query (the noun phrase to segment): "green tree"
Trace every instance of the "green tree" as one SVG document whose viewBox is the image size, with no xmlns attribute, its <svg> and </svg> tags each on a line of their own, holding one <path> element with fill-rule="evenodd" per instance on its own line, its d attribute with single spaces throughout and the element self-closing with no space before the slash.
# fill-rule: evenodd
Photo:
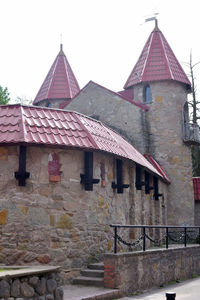
<svg viewBox="0 0 200 300">
<path fill-rule="evenodd" d="M 9 93 L 7 87 L 3 88 L 4 87 L 0 86 L 0 105 L 4 105 L 8 104 L 8 103 L 10 100 Z"/>
<path fill-rule="evenodd" d="M 192 56 L 192 50 L 190 53 L 190 58 L 189 63 L 186 63 L 186 65 L 189 69 L 189 74 L 188 74 L 191 79 L 191 94 L 188 101 L 190 113 L 190 118 L 193 124 L 199 125 L 200 115 L 200 100 L 198 99 L 196 81 L 194 69 L 196 66 L 200 64 L 200 62 L 193 63 Z M 193 177 L 200 176 L 200 147 L 197 143 L 197 145 L 192 145 L 192 159 L 193 173 Z"/>
</svg>

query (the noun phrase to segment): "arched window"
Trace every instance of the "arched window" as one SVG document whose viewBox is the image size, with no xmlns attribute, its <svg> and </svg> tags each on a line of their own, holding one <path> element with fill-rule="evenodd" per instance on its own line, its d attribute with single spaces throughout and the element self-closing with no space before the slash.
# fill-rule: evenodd
<svg viewBox="0 0 200 300">
<path fill-rule="evenodd" d="M 143 99 L 144 103 L 152 103 L 152 98 L 151 89 L 149 85 L 146 85 L 144 88 L 144 95 Z"/>
</svg>

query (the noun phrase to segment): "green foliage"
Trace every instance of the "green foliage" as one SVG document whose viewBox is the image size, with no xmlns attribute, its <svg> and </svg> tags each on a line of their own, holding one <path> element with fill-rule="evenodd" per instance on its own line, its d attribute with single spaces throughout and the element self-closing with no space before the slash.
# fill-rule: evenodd
<svg viewBox="0 0 200 300">
<path fill-rule="evenodd" d="M 8 104 L 9 100 L 10 102 L 9 93 L 7 87 L 5 88 L 4 89 L 1 85 L 0 88 L 0 105 L 4 105 Z"/>
</svg>

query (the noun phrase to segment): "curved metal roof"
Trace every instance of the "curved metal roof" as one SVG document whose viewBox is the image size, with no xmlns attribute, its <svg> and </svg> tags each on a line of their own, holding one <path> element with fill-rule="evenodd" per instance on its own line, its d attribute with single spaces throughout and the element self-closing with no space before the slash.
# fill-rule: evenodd
<svg viewBox="0 0 200 300">
<path fill-rule="evenodd" d="M 43 145 L 72 148 L 77 148 L 87 150 L 94 150 L 103 151 L 122 157 L 129 159 L 148 169 L 154 173 L 165 179 L 147 159 L 122 137 L 114 131 L 106 126 L 101 122 L 75 112 L 67 111 L 56 109 L 30 106 L 26 106 L 19 104 L 11 105 L 0 106 L 0 144 L 16 144 L 23 143 L 35 145 Z"/>
</svg>

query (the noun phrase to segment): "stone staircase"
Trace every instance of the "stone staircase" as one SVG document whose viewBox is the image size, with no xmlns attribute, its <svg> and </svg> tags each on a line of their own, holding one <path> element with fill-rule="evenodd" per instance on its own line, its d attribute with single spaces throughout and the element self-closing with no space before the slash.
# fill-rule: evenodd
<svg viewBox="0 0 200 300">
<path fill-rule="evenodd" d="M 95 263 L 88 265 L 87 269 L 81 271 L 81 275 L 73 280 L 73 284 L 85 285 L 90 286 L 94 286 L 103 287 L 104 285 L 104 267 L 103 263 Z"/>
</svg>

